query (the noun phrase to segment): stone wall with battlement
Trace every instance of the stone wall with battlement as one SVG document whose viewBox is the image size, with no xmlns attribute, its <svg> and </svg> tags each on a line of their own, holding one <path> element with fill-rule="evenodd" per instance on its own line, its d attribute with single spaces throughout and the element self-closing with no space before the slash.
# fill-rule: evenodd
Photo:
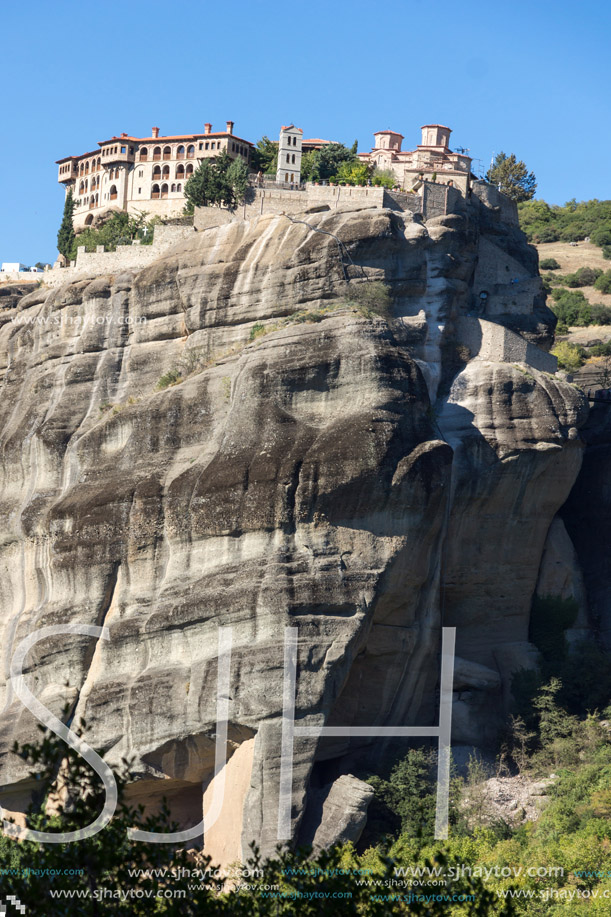
<svg viewBox="0 0 611 917">
<path fill-rule="evenodd" d="M 56 286 L 93 274 L 116 273 L 125 270 L 141 270 L 157 259 L 174 245 L 192 234 L 194 230 L 193 226 L 180 224 L 176 225 L 156 225 L 153 243 L 149 245 L 134 244 L 128 245 L 118 245 L 114 252 L 108 252 L 101 246 L 94 252 L 86 252 L 83 246 L 78 248 L 76 263 L 68 268 L 56 268 L 39 275 L 46 285 Z"/>
</svg>

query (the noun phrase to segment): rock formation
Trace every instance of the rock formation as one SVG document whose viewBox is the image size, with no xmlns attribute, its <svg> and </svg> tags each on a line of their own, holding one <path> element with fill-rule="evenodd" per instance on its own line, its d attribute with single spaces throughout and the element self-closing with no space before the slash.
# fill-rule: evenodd
<svg viewBox="0 0 611 917">
<path fill-rule="evenodd" d="M 29 786 L 26 768 L 7 749 L 36 735 L 35 720 L 15 695 L 7 673 L 18 642 L 40 627 L 70 623 L 106 625 L 110 640 L 75 635 L 52 637 L 37 644 L 27 656 L 26 681 L 35 695 L 58 716 L 67 701 L 71 717 L 86 719 L 88 742 L 115 764 L 125 755 L 134 759 L 133 797 L 151 803 L 165 795 L 183 828 L 198 823 L 213 794 L 219 627 L 231 628 L 227 793 L 220 819 L 207 836 L 209 852 L 228 863 L 247 851 L 252 838 L 267 852 L 276 846 L 285 628 L 299 629 L 295 716 L 299 725 L 435 724 L 441 626 L 456 626 L 458 657 L 453 741 L 477 745 L 492 740 L 508 701 L 511 673 L 536 657 L 528 638 L 528 617 L 549 529 L 580 469 L 582 446 L 578 431 L 588 411 L 582 394 L 562 378 L 523 363 L 495 362 L 460 341 L 461 318 L 480 321 L 480 285 L 487 282 L 492 311 L 485 319 L 503 333 L 548 346 L 554 326 L 543 304 L 536 260 L 518 229 L 476 196 L 464 212 L 423 222 L 408 213 L 363 208 L 304 214 L 302 223 L 279 215 L 203 231 L 136 275 L 98 276 L 50 291 L 43 287 L 0 312 L 2 473 L 1 622 L 3 630 L 2 803 L 17 810 Z M 367 751 L 363 740 L 298 738 L 294 744 L 292 835 L 321 845 L 336 837 L 357 838 L 370 792 L 350 774 L 355 755 Z M 354 304 L 356 289 L 382 279 L 394 297 L 392 320 Z M 502 257 L 524 277 L 517 306 L 512 286 L 489 273 Z"/>
</svg>

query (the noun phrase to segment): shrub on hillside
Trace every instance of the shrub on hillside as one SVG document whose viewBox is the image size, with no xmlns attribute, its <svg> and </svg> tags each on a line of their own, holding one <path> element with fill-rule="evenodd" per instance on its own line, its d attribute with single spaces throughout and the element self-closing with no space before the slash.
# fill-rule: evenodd
<svg viewBox="0 0 611 917">
<path fill-rule="evenodd" d="M 573 288 L 588 286 L 593 285 L 603 272 L 599 269 L 587 266 L 583 266 L 575 272 L 564 277 L 564 281 L 568 287 Z"/>
<path fill-rule="evenodd" d="M 606 294 L 611 293 L 611 269 L 604 272 L 600 272 L 599 275 L 594 283 L 594 287 L 596 290 Z"/>
<path fill-rule="evenodd" d="M 540 269 L 545 270 L 555 270 L 560 269 L 560 264 L 556 259 L 552 258 L 544 258 L 540 263 Z"/>
<path fill-rule="evenodd" d="M 601 305 L 596 304 L 591 306 L 590 310 L 591 316 L 591 324 L 596 325 L 611 325 L 611 308 Z"/>
<path fill-rule="evenodd" d="M 586 326 L 592 323 L 592 316 L 591 307 L 587 299 L 581 291 L 572 291 L 561 287 L 553 290 L 551 295 L 554 302 L 552 308 L 558 319 L 559 324 L 565 326 Z"/>
<path fill-rule="evenodd" d="M 551 353 L 557 357 L 559 368 L 568 372 L 575 372 L 584 364 L 585 360 L 583 348 L 564 341 L 556 344 Z"/>
</svg>

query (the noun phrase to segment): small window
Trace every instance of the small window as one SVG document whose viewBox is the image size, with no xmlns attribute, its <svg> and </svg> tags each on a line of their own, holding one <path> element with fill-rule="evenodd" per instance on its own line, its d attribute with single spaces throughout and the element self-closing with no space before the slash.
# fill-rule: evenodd
<svg viewBox="0 0 611 917">
<path fill-rule="evenodd" d="M 125 146 L 122 146 L 121 149 L 121 153 L 124 154 L 126 153 L 127 149 Z"/>
<path fill-rule="evenodd" d="M 292 154 L 291 163 L 294 164 L 295 164 L 295 154 Z"/>
<path fill-rule="evenodd" d="M 199 150 L 201 151 L 203 148 L 203 144 L 201 141 L 199 144 Z"/>
<path fill-rule="evenodd" d="M 138 194 L 141 194 L 142 192 L 142 190 L 139 186 L 138 190 Z"/>
<path fill-rule="evenodd" d="M 180 192 L 181 192 L 182 188 L 181 184 L 178 184 L 177 187 L 177 191 Z"/>
<path fill-rule="evenodd" d="M 175 184 L 172 184 L 171 187 L 171 192 L 175 192 L 176 189 Z"/>
<path fill-rule="evenodd" d="M 215 142 L 211 142 L 211 149 L 215 149 L 216 148 L 216 144 Z"/>
<path fill-rule="evenodd" d="M 287 153 L 286 156 L 286 162 L 289 163 L 290 163 L 290 154 Z"/>
<path fill-rule="evenodd" d="M 206 142 L 205 145 L 205 149 L 208 150 L 209 148 L 209 142 Z"/>
<path fill-rule="evenodd" d="M 187 158 L 194 158 L 195 150 L 195 149 L 194 145 L 189 145 L 187 149 Z"/>
<path fill-rule="evenodd" d="M 139 170 L 139 177 L 143 177 L 143 170 Z"/>
</svg>

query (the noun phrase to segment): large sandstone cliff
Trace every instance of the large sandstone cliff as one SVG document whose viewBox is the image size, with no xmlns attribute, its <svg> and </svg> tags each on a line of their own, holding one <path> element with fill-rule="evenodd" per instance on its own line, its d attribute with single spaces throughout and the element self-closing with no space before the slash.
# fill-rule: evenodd
<svg viewBox="0 0 611 917">
<path fill-rule="evenodd" d="M 213 791 L 218 625 L 232 627 L 226 803 L 206 842 L 212 853 L 229 863 L 254 839 L 269 851 L 276 842 L 285 627 L 298 627 L 296 718 L 300 725 L 434 724 L 441 626 L 457 626 L 457 653 L 453 742 L 478 745 L 492 740 L 506 705 L 512 672 L 535 659 L 528 637 L 528 614 L 551 524 L 574 483 L 583 456 L 578 430 L 588 412 L 581 392 L 560 377 L 520 363 L 490 361 L 460 342 L 460 320 L 481 308 L 480 285 L 489 283 L 494 322 L 548 346 L 552 325 L 541 298 L 536 259 L 517 229 L 475 199 L 466 212 L 422 222 L 408 214 L 366 208 L 304 215 L 302 223 L 277 215 L 203 231 L 139 274 L 94 277 L 51 291 L 41 288 L 0 312 L 2 488 L 1 599 L 3 710 L 0 723 L 3 804 L 18 810 L 29 787 L 26 770 L 7 748 L 35 735 L 35 720 L 15 696 L 7 672 L 18 641 L 42 626 L 75 622 L 108 626 L 110 641 L 67 635 L 40 642 L 27 656 L 27 684 L 58 715 L 68 700 L 73 718 L 85 717 L 90 742 L 112 762 L 134 757 L 133 795 L 150 802 L 165 794 L 182 826 L 196 825 Z M 295 741 L 292 823 L 294 836 L 323 843 L 361 829 L 368 792 L 348 774 L 360 745 L 353 740 Z M 392 320 L 352 305 L 354 287 L 383 279 L 394 294 Z M 521 299 L 489 273 L 502 258 L 523 273 Z M 182 381 L 159 390 L 158 381 L 167 374 Z M 357 814 L 344 825 L 339 814 L 352 808 Z"/>
</svg>

